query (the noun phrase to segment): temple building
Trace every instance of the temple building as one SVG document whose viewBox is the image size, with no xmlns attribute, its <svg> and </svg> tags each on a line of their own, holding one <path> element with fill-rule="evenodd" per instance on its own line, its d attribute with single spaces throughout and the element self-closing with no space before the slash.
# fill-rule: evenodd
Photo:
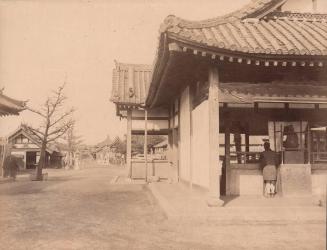
<svg viewBox="0 0 327 250">
<path fill-rule="evenodd" d="M 254 0 L 239 10 L 223 16 L 202 21 L 189 21 L 173 16 L 167 16 L 160 28 L 160 39 L 145 101 L 137 107 L 146 113 L 155 112 L 159 109 L 166 110 L 168 127 L 168 156 L 175 181 L 183 182 L 206 189 L 208 193 L 208 205 L 221 205 L 220 195 L 263 195 L 263 180 L 259 157 L 263 147 L 250 147 L 250 140 L 269 141 L 272 149 L 280 156 L 280 182 L 279 193 L 284 196 L 320 194 L 325 191 L 327 175 L 327 38 L 327 14 L 283 11 L 283 7 L 291 6 L 292 1 L 280 0 Z M 131 84 L 127 89 L 129 94 L 137 90 Z M 132 113 L 132 107 L 126 106 L 126 113 Z M 147 125 L 141 130 L 147 135 Z M 309 1 L 316 7 L 316 1 Z M 132 99 L 133 94 L 126 97 Z"/>
</svg>

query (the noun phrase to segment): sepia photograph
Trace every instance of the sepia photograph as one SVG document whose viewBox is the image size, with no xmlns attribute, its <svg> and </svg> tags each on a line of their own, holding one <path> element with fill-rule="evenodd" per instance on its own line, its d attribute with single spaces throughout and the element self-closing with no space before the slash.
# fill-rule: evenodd
<svg viewBox="0 0 327 250">
<path fill-rule="evenodd" d="M 327 249 L 327 43 L 327 0 L 49 0 L 0 0 L 0 250 L 174 250 L 261 249 L 322 250 Z"/>
</svg>

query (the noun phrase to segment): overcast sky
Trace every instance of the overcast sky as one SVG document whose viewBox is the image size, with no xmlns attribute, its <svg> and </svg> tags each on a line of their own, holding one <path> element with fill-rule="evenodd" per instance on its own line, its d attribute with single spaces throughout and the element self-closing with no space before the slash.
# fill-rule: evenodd
<svg viewBox="0 0 327 250">
<path fill-rule="evenodd" d="M 66 93 L 69 99 L 69 104 L 77 108 L 76 116 L 78 133 L 82 135 L 86 143 L 92 144 L 100 141 L 108 135 L 112 136 L 125 134 L 126 128 L 126 123 L 115 116 L 115 107 L 109 100 L 111 92 L 112 70 L 114 66 L 114 60 L 124 62 L 152 64 L 158 41 L 158 34 L 159 26 L 167 15 L 172 14 L 185 18 L 196 20 L 213 17 L 233 10 L 250 0 L 211 0 L 201 1 L 189 0 L 179 1 L 169 0 L 91 1 L 64 0 L 51 1 L 39 0 L 27 1 L 0 1 L 0 86 L 4 86 L 6 95 L 22 100 L 29 100 L 28 104 L 33 107 L 38 107 L 45 99 L 52 89 L 56 88 L 66 80 L 67 84 Z M 40 121 L 38 117 L 28 111 L 23 111 L 19 117 L 6 117 L 0 119 L 0 136 L 5 136 L 18 127 L 21 122 L 36 124 Z"/>
</svg>

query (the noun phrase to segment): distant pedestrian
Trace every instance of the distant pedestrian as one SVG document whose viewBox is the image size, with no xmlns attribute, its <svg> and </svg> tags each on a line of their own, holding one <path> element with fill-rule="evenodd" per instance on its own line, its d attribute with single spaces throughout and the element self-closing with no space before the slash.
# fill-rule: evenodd
<svg viewBox="0 0 327 250">
<path fill-rule="evenodd" d="M 121 165 L 123 166 L 125 163 L 125 155 L 123 154 L 121 154 Z"/>
<path fill-rule="evenodd" d="M 278 163 L 276 153 L 270 149 L 270 145 L 269 142 L 265 142 L 264 145 L 264 152 L 261 153 L 261 157 L 260 157 L 262 168 L 263 166 L 263 178 L 265 187 L 264 188 L 264 192 L 266 197 L 273 197 L 276 193 L 277 170 L 277 167 L 276 167 Z"/>
</svg>

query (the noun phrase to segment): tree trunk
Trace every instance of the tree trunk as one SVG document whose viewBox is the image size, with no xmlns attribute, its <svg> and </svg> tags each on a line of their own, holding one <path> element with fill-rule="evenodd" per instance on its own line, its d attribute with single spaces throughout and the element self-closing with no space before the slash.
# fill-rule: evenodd
<svg viewBox="0 0 327 250">
<path fill-rule="evenodd" d="M 46 160 L 46 142 L 42 142 L 41 150 L 40 155 L 40 159 L 38 164 L 36 168 L 36 179 L 37 181 L 41 181 L 42 179 L 42 170 L 45 166 Z"/>
</svg>

